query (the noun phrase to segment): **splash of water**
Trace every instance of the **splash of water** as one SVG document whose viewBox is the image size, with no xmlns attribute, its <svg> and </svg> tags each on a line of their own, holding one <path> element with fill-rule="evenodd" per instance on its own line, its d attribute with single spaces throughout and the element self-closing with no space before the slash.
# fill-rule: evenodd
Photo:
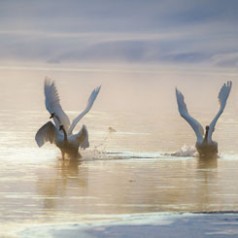
<svg viewBox="0 0 238 238">
<path fill-rule="evenodd" d="M 177 151 L 173 153 L 171 153 L 172 156 L 181 157 L 193 157 L 195 156 L 197 152 L 195 147 L 194 146 L 190 146 L 185 144 L 186 145 L 184 145 Z"/>
<path fill-rule="evenodd" d="M 87 151 L 89 152 L 87 157 L 93 157 L 95 159 L 99 159 L 106 158 L 108 153 L 107 150 L 108 141 L 110 140 L 114 132 L 116 132 L 117 131 L 113 128 L 112 127 L 108 127 L 108 131 L 105 134 L 102 140 L 99 144 L 95 145 L 94 146 L 91 150 Z"/>
</svg>

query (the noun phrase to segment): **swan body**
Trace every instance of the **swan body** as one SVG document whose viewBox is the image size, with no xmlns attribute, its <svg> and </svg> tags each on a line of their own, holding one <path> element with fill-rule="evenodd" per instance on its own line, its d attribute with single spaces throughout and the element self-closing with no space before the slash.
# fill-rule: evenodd
<svg viewBox="0 0 238 238">
<path fill-rule="evenodd" d="M 200 156 L 200 157 L 204 157 L 216 155 L 218 152 L 218 143 L 212 140 L 212 135 L 215 129 L 215 126 L 219 118 L 223 112 L 232 87 L 232 83 L 233 82 L 229 81 L 222 86 L 218 95 L 218 99 L 219 101 L 220 107 L 217 113 L 214 118 L 209 125 L 210 126 L 206 126 L 206 131 L 204 136 L 204 130 L 201 124 L 189 114 L 184 98 L 183 94 L 176 88 L 176 95 L 179 113 L 189 124 L 192 128 L 196 136 L 197 141 L 196 142 L 196 148 Z"/>
<path fill-rule="evenodd" d="M 45 124 L 37 131 L 36 136 L 36 141 L 39 147 L 43 146 L 46 142 L 54 143 L 61 151 L 62 156 L 63 160 L 65 158 L 65 154 L 68 154 L 71 158 L 75 158 L 81 155 L 79 153 L 78 151 L 79 147 L 83 149 L 85 149 L 89 147 L 88 136 L 88 132 L 86 126 L 83 125 L 81 129 L 77 134 L 72 134 L 74 135 L 67 136 L 65 131 L 61 126 L 59 129 L 50 121 Z M 63 129 L 63 133 L 61 132 Z"/>
<path fill-rule="evenodd" d="M 207 137 L 208 139 L 209 128 L 210 130 L 209 126 L 206 126 L 206 132 L 203 140 L 202 143 L 198 142 L 196 142 L 196 148 L 200 156 L 203 157 L 212 156 L 217 154 L 218 152 L 218 146 L 217 142 L 211 140 L 208 144 L 208 142 Z"/>
<path fill-rule="evenodd" d="M 70 121 L 68 117 L 61 107 L 60 102 L 59 96 L 55 85 L 53 81 L 46 79 L 44 85 L 45 101 L 45 105 L 51 116 L 49 117 L 53 119 L 53 122 L 50 121 L 43 125 L 37 132 L 35 138 L 36 142 L 39 147 L 43 146 L 47 142 L 54 143 L 61 151 L 63 160 L 66 153 L 71 157 L 81 156 L 78 151 L 79 147 L 85 149 L 89 147 L 88 134 L 87 128 L 83 125 L 81 129 L 77 134 L 73 134 L 73 130 L 77 124 L 87 113 L 91 109 L 94 102 L 101 88 L 99 87 L 93 90 L 88 100 L 88 103 L 86 107 L 72 122 L 70 125 Z"/>
</svg>

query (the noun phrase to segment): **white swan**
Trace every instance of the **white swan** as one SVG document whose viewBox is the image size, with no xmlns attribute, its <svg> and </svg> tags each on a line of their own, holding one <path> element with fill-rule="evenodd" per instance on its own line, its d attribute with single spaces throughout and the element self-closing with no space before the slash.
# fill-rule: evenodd
<svg viewBox="0 0 238 238">
<path fill-rule="evenodd" d="M 54 124 L 50 121 L 48 122 L 39 129 L 36 134 L 35 139 L 39 147 L 43 146 L 45 142 L 54 143 L 60 149 L 62 154 L 62 158 L 64 159 L 66 153 L 71 157 L 75 157 L 79 155 L 78 151 L 79 147 L 84 149 L 89 147 L 88 136 L 88 132 L 86 126 L 83 125 L 80 131 L 76 134 L 72 134 L 74 129 L 77 124 L 83 117 L 91 109 L 96 98 L 99 92 L 101 87 L 97 87 L 97 88 L 93 90 L 90 96 L 86 107 L 72 122 L 70 125 L 70 120 L 63 110 L 60 104 L 60 101 L 56 87 L 53 81 L 46 79 L 44 85 L 45 100 L 45 104 L 47 109 L 51 114 L 50 118 L 53 118 Z"/>
<path fill-rule="evenodd" d="M 218 113 L 216 114 L 214 118 L 211 122 L 210 125 L 205 127 L 206 132 L 204 137 L 204 130 L 200 123 L 197 120 L 190 116 L 189 111 L 188 113 L 187 107 L 184 101 L 184 97 L 182 93 L 176 88 L 176 95 L 178 107 L 179 112 L 182 117 L 187 121 L 194 131 L 196 135 L 197 139 L 196 144 L 196 148 L 200 156 L 203 157 L 212 156 L 217 154 L 218 152 L 218 143 L 212 140 L 212 135 L 215 129 L 215 127 L 216 123 L 220 116 L 223 112 L 226 105 L 226 102 L 230 93 L 232 87 L 232 83 L 233 82 L 229 81 L 223 85 L 218 95 L 218 98 L 220 106 Z"/>
</svg>

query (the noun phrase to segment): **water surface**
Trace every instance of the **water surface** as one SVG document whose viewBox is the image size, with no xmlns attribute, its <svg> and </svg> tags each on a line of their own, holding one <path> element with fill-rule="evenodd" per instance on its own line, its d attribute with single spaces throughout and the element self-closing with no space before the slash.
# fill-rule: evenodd
<svg viewBox="0 0 238 238">
<path fill-rule="evenodd" d="M 170 107 L 162 107 L 162 97 L 158 95 L 158 105 L 154 95 L 153 108 L 158 107 L 157 111 L 151 111 L 150 99 L 139 108 L 133 106 L 136 100 L 128 100 L 126 104 L 132 103 L 133 110 L 128 109 L 122 110 L 124 103 L 118 102 L 118 108 L 111 109 L 111 105 L 103 106 L 109 91 L 109 81 L 105 81 L 105 97 L 102 86 L 102 91 L 93 109 L 82 121 L 88 127 L 91 147 L 87 150 L 82 152 L 81 160 L 61 161 L 60 152 L 55 146 L 49 144 L 41 148 L 37 148 L 34 138 L 36 131 L 48 120 L 49 114 L 45 111 L 42 86 L 43 79 L 32 80 L 28 78 L 22 81 L 22 90 L 13 89 L 13 93 L 16 97 L 11 97 L 4 92 L 0 97 L 5 100 L 0 111 L 0 151 L 0 235 L 7 234 L 30 225 L 38 225 L 46 223 L 86 222 L 90 220 L 102 220 L 106 216 L 149 213 L 173 212 L 238 212 L 238 153 L 236 137 L 238 130 L 235 110 L 235 101 L 232 95 L 226 110 L 219 121 L 214 138 L 219 142 L 219 158 L 203 162 L 193 155 L 194 135 L 190 128 L 178 115 L 174 95 L 174 88 L 169 84 L 164 87 L 173 91 L 165 97 L 173 96 Z M 75 86 L 70 87 L 67 83 L 74 82 L 61 79 L 58 83 L 62 100 L 69 116 L 74 118 L 86 102 L 78 104 L 74 90 Z M 204 124 L 210 121 L 218 107 L 215 93 L 208 100 L 214 100 L 215 109 L 201 111 L 197 114 Z M 85 81 L 86 86 L 83 93 L 86 98 L 93 86 L 97 86 L 98 82 L 94 81 Z M 16 81 L 14 74 L 7 83 L 1 79 L 7 89 Z M 141 84 L 136 84 L 137 89 L 142 93 Z M 80 90 L 81 81 L 75 81 Z M 131 95 L 131 91 L 125 91 L 125 95 Z M 30 95 L 37 100 L 29 101 Z M 75 98 L 70 104 L 70 97 Z M 151 88 L 155 86 L 152 79 Z M 195 102 L 195 108 L 191 111 L 198 109 Z M 19 107 L 16 106 L 19 99 Z M 121 84 L 122 89 L 126 86 Z M 79 124 L 78 129 L 83 125 Z M 129 83 L 133 85 L 134 81 Z"/>
</svg>

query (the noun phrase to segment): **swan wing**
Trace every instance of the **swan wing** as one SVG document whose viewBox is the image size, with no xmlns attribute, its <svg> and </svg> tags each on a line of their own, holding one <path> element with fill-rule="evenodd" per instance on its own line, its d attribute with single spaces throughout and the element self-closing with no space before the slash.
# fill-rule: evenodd
<svg viewBox="0 0 238 238">
<path fill-rule="evenodd" d="M 72 134 L 73 130 L 77 124 L 84 116 L 85 115 L 89 112 L 93 105 L 95 100 L 96 99 L 99 92 L 101 88 L 101 86 L 100 86 L 96 88 L 92 91 L 92 92 L 88 100 L 88 102 L 86 108 L 73 120 L 71 125 L 69 129 L 68 128 L 68 133 L 69 135 Z"/>
<path fill-rule="evenodd" d="M 58 127 L 61 125 L 63 125 L 66 130 L 66 132 L 69 127 L 70 123 L 70 121 L 68 117 L 63 110 L 60 104 L 60 100 L 57 89 L 54 82 L 47 78 L 46 77 L 44 85 L 45 101 L 45 105 L 50 114 L 53 115 L 53 119 L 57 127 Z"/>
<path fill-rule="evenodd" d="M 37 132 L 35 136 L 35 138 L 36 142 L 39 147 L 43 146 L 46 142 L 54 143 L 55 142 L 56 134 L 56 129 L 54 125 L 51 121 L 49 121 L 40 128 Z"/>
<path fill-rule="evenodd" d="M 192 117 L 190 115 L 187 109 L 186 103 L 185 103 L 183 94 L 177 89 L 176 90 L 176 95 L 178 107 L 179 112 L 181 116 L 182 117 L 187 121 L 194 131 L 196 135 L 197 139 L 197 142 L 202 142 L 203 140 L 204 129 L 198 121 Z"/>
<path fill-rule="evenodd" d="M 223 112 L 226 105 L 227 100 L 229 96 L 232 87 L 232 83 L 231 81 L 227 81 L 227 82 L 223 84 L 218 95 L 218 99 L 220 106 L 220 107 L 217 114 L 215 116 L 211 123 L 210 122 L 208 136 L 208 141 L 211 141 L 212 139 L 212 133 L 214 132 L 215 128 L 215 126 L 219 118 Z"/>
<path fill-rule="evenodd" d="M 79 143 L 79 147 L 82 147 L 80 148 L 85 149 L 89 147 L 88 132 L 88 131 L 85 125 L 83 125 L 82 128 L 77 135 L 77 139 Z"/>
</svg>

